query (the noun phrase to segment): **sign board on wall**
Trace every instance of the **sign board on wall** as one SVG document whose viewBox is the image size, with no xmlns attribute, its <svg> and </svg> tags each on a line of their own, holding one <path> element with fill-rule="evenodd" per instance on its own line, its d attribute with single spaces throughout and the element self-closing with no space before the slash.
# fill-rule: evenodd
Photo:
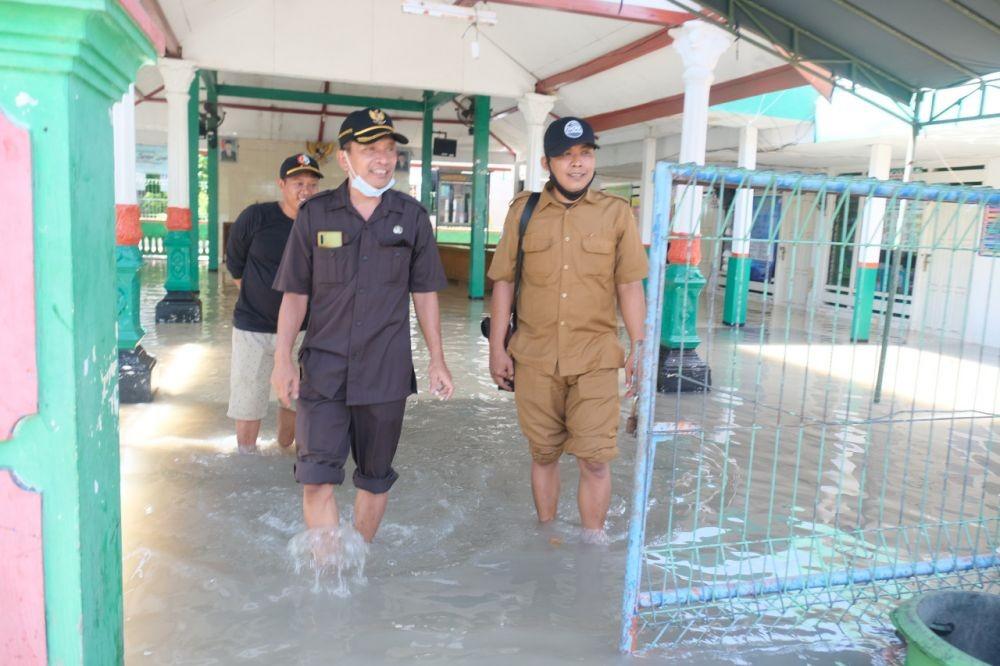
<svg viewBox="0 0 1000 666">
<path fill-rule="evenodd" d="M 991 257 L 995 258 L 1000 257 L 1000 206 L 986 206 L 983 213 L 983 219 L 978 253 L 982 256 Z"/>
</svg>

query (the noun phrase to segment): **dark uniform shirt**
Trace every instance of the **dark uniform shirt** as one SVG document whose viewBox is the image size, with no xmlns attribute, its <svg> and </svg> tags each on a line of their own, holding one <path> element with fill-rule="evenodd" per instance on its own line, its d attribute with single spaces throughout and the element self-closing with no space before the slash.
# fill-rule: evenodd
<svg viewBox="0 0 1000 666">
<path fill-rule="evenodd" d="M 275 333 L 282 294 L 272 287 L 293 223 L 277 202 L 253 204 L 242 212 L 232 226 L 226 247 L 226 264 L 233 277 L 243 281 L 234 312 L 233 327 L 246 331 Z"/>
<path fill-rule="evenodd" d="M 409 292 L 436 292 L 448 285 L 427 212 L 414 198 L 394 190 L 387 191 L 367 223 L 352 206 L 346 180 L 339 188 L 316 195 L 302 204 L 273 287 L 281 291 L 309 295 L 311 314 L 300 357 L 303 379 L 312 389 L 334 399 L 346 383 L 346 404 L 351 405 L 374 404 L 399 400 L 417 391 L 410 347 Z"/>
</svg>

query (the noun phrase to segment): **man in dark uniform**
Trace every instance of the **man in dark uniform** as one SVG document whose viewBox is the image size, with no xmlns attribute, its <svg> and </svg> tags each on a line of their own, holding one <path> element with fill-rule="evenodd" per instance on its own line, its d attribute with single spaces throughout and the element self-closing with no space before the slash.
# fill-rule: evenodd
<svg viewBox="0 0 1000 666">
<path fill-rule="evenodd" d="M 642 281 L 647 275 L 647 260 L 629 204 L 621 198 L 592 190 L 597 146 L 593 130 L 585 120 L 567 117 L 553 122 L 545 132 L 543 165 L 551 177 L 539 198 L 524 234 L 522 279 L 517 310 L 518 328 L 506 349 L 504 342 L 512 305 L 520 219 L 530 193 L 524 192 L 513 201 L 488 276 L 495 281 L 491 301 L 490 372 L 497 385 L 509 388 L 516 375 L 515 399 L 520 424 L 532 454 L 531 484 L 539 521 L 548 522 L 556 516 L 560 485 L 558 460 L 564 452 L 576 457 L 580 471 L 578 505 L 585 538 L 597 541 L 607 539 L 603 532 L 611 495 L 610 461 L 619 455 L 616 440 L 620 413 L 618 379 L 621 367 L 631 394 L 645 315 Z M 619 307 L 632 346 L 627 358 L 619 341 L 615 305 Z"/>
<path fill-rule="evenodd" d="M 282 294 L 271 288 L 300 204 L 317 192 L 319 180 L 323 176 L 315 159 L 304 153 L 285 158 L 279 169 L 278 186 L 281 193 L 281 201 L 254 204 L 246 208 L 239 216 L 231 229 L 226 248 L 226 264 L 240 291 L 234 311 L 231 360 L 230 393 L 228 416 L 236 421 L 237 442 L 240 452 L 255 452 L 262 418 L 266 414 L 271 392 L 270 377 L 273 366 L 278 315 Z M 277 440 L 282 447 L 289 447 L 293 442 L 295 430 L 295 412 L 279 404 Z"/>
<path fill-rule="evenodd" d="M 296 480 L 303 485 L 303 509 L 307 528 L 337 527 L 339 516 L 333 489 L 344 481 L 344 464 L 350 451 L 355 463 L 355 526 L 367 542 L 372 540 L 384 515 L 388 491 L 398 477 L 391 465 L 402 427 L 406 398 L 417 391 L 410 346 L 409 298 L 410 294 L 431 359 L 427 377 L 433 394 L 449 399 L 454 389 L 442 350 L 437 292 L 447 284 L 427 212 L 414 198 L 392 189 L 398 144 L 408 140 L 395 131 L 391 118 L 379 109 L 369 108 L 350 113 L 340 128 L 338 161 L 349 177 L 339 188 L 319 194 L 302 205 L 273 287 L 284 292 L 278 323 L 278 338 L 272 382 L 282 403 L 298 398 Z M 293 339 L 309 305 L 310 318 L 300 357 L 301 380 L 291 358 Z"/>
</svg>

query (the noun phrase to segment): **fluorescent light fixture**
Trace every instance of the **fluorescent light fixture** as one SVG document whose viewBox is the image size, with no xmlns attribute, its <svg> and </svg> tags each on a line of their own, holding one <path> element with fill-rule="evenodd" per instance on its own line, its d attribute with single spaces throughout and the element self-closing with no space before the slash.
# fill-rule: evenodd
<svg viewBox="0 0 1000 666">
<path fill-rule="evenodd" d="M 402 11 L 409 14 L 424 15 L 440 18 L 455 18 L 464 20 L 470 23 L 476 23 L 484 25 L 495 25 L 497 21 L 496 13 L 492 11 L 481 10 L 476 7 L 466 7 L 436 2 L 425 2 L 421 0 L 402 0 Z"/>
</svg>

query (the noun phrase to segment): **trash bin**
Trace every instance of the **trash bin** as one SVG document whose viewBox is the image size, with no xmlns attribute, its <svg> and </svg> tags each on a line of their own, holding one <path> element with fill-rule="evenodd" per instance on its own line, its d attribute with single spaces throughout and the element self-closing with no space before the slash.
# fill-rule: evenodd
<svg viewBox="0 0 1000 666">
<path fill-rule="evenodd" d="M 903 603 L 890 614 L 891 620 L 907 645 L 906 666 L 920 666 L 941 665 L 967 666 L 1000 665 L 1000 595 L 961 591 L 936 591 L 917 596 Z"/>
</svg>

